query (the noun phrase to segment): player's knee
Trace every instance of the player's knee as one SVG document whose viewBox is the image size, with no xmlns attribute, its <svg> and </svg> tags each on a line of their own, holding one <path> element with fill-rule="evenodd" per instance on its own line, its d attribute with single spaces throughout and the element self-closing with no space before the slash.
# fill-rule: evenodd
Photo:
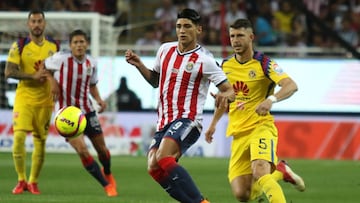
<svg viewBox="0 0 360 203">
<path fill-rule="evenodd" d="M 252 168 L 253 177 L 256 181 L 257 180 L 261 177 L 267 174 L 270 174 L 271 172 L 271 165 L 268 161 L 264 160 L 257 160 L 253 161 L 251 166 Z"/>
<path fill-rule="evenodd" d="M 233 191 L 233 194 L 238 201 L 241 202 L 248 202 L 250 198 L 250 193 L 249 191 L 241 190 L 236 190 L 238 191 Z"/>
</svg>

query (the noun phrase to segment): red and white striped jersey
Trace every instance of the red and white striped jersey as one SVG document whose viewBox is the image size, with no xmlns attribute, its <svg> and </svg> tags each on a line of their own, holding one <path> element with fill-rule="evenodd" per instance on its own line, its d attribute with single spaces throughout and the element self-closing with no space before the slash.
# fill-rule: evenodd
<svg viewBox="0 0 360 203">
<path fill-rule="evenodd" d="M 200 128 L 201 128 L 203 109 L 209 89 L 210 82 L 213 82 L 217 86 L 228 79 L 210 52 L 199 45 L 193 50 L 181 54 L 178 49 L 178 42 L 169 42 L 162 45 L 157 52 L 155 64 L 153 68 L 154 71 L 160 73 L 159 84 L 158 119 L 157 130 L 161 129 L 167 124 L 179 118 L 188 118 L 198 123 Z"/>
<path fill-rule="evenodd" d="M 54 77 L 58 82 L 60 86 L 59 104 L 58 107 L 61 108 L 65 106 L 70 106 L 70 105 L 79 107 L 84 113 L 87 113 L 95 110 L 92 104 L 90 97 L 90 84 L 96 84 L 98 80 L 96 62 L 94 58 L 87 54 L 83 61 L 78 60 L 69 52 L 58 52 L 53 55 L 45 60 L 45 65 L 47 69 L 51 70 L 55 70 Z"/>
</svg>

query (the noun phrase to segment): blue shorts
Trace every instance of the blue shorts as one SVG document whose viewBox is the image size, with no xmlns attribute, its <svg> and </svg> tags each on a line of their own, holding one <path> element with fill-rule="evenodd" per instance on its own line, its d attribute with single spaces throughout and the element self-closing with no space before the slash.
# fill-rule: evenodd
<svg viewBox="0 0 360 203">
<path fill-rule="evenodd" d="M 164 137 L 170 138 L 176 141 L 180 149 L 182 155 L 186 152 L 187 148 L 188 149 L 197 141 L 200 136 L 200 132 L 197 123 L 189 119 L 184 118 L 180 118 L 175 120 L 167 125 L 162 129 L 161 130 L 156 132 L 152 141 L 149 148 L 150 150 L 153 148 L 159 148 L 161 142 Z"/>
<path fill-rule="evenodd" d="M 99 120 L 95 111 L 91 112 L 90 112 L 86 114 L 85 113 L 86 120 L 87 118 L 87 123 L 86 127 L 84 131 L 84 135 L 87 135 L 89 137 L 95 136 L 103 133 L 102 130 Z"/>
</svg>

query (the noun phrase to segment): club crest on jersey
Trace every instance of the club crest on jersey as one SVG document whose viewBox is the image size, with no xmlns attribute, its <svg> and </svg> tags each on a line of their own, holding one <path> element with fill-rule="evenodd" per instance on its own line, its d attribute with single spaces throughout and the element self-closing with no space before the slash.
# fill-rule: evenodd
<svg viewBox="0 0 360 203">
<path fill-rule="evenodd" d="M 249 78 L 252 79 L 256 78 L 256 72 L 254 70 L 250 70 L 248 74 Z"/>
<path fill-rule="evenodd" d="M 279 75 L 282 75 L 284 72 L 282 68 L 276 63 L 274 63 L 273 66 L 274 71 Z"/>
<path fill-rule="evenodd" d="M 192 61 L 188 63 L 185 68 L 187 72 L 191 72 L 194 66 L 194 61 L 193 63 Z"/>
<path fill-rule="evenodd" d="M 91 75 L 91 67 L 90 62 L 89 64 L 87 61 L 86 66 L 87 75 Z"/>
</svg>

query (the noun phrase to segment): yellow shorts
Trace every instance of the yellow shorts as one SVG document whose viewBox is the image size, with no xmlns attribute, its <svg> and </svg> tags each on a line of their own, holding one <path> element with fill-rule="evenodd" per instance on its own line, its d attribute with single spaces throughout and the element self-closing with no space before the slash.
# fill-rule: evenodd
<svg viewBox="0 0 360 203">
<path fill-rule="evenodd" d="M 30 132 L 34 133 L 32 134 L 34 135 L 38 135 L 42 139 L 46 139 L 46 135 L 47 136 L 50 123 L 53 110 L 53 107 L 36 107 L 25 105 L 15 105 L 13 111 L 13 130 L 16 131 L 20 130 Z"/>
<path fill-rule="evenodd" d="M 258 159 L 266 160 L 273 163 L 277 163 L 277 157 L 276 152 L 278 140 L 277 133 L 277 129 L 272 122 L 266 122 L 268 123 L 263 123 L 256 127 L 255 129 L 245 132 L 233 137 L 231 148 L 231 154 L 228 171 L 228 178 L 230 183 L 235 178 L 242 175 L 252 174 L 251 165 L 251 161 Z"/>
</svg>

